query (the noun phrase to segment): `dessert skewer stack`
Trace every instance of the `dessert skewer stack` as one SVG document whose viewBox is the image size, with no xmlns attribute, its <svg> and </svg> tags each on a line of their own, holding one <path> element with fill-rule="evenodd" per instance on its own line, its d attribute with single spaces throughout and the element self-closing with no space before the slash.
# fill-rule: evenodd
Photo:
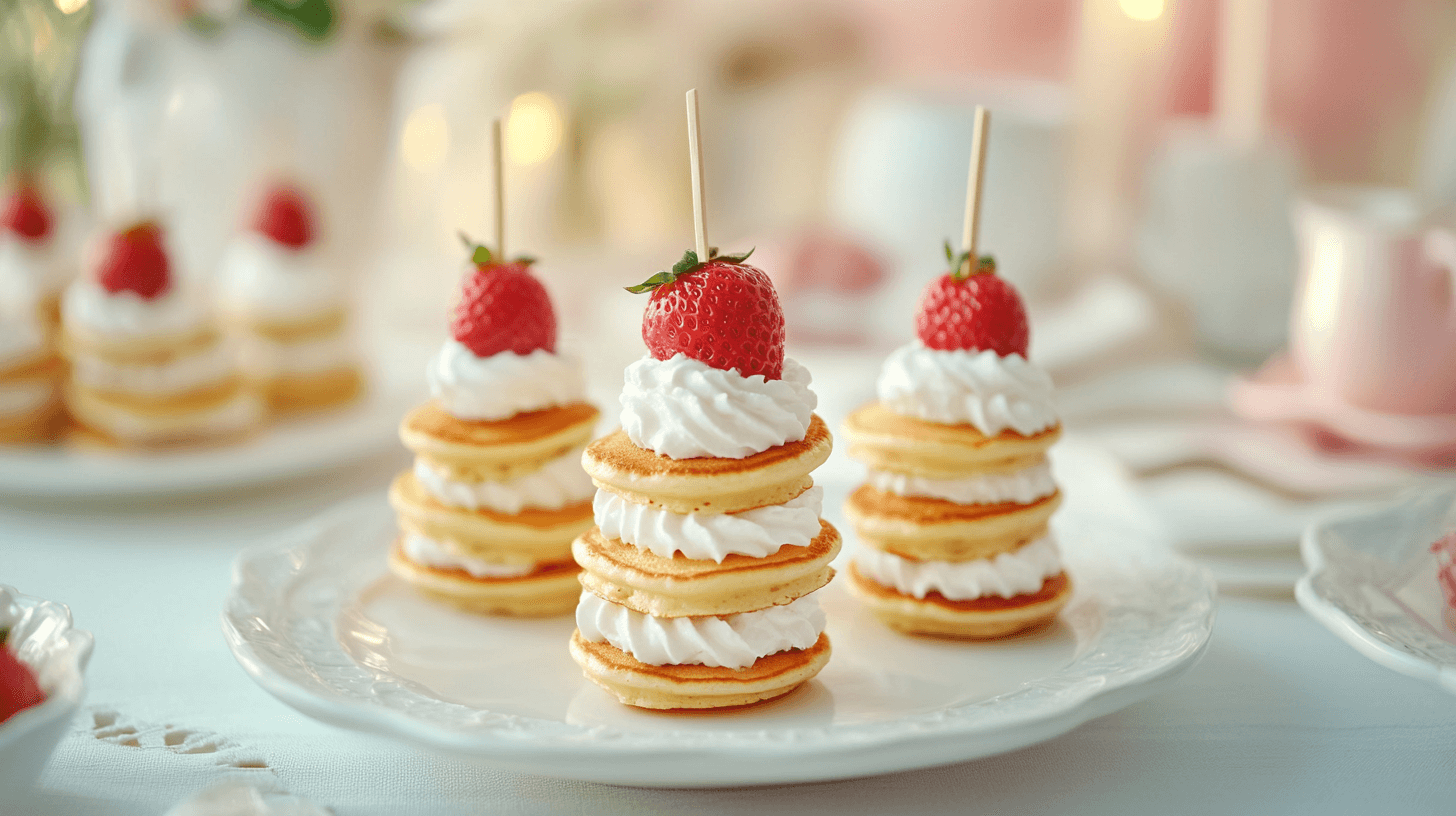
<svg viewBox="0 0 1456 816">
<path fill-rule="evenodd" d="M 55 438 L 64 429 L 64 408 L 61 394 L 66 372 L 58 350 L 59 294 L 67 279 L 67 270 L 57 257 L 52 218 L 36 188 L 22 181 L 11 193 L 0 209 L 0 444 L 40 442 Z"/>
<path fill-rule="evenodd" d="M 877 383 L 878 401 L 852 412 L 844 426 L 851 456 L 868 465 L 868 482 L 852 492 L 845 509 L 862 543 L 849 570 L 849 587 L 884 623 L 908 633 L 978 638 L 1007 636 L 1051 621 L 1072 595 L 1048 521 L 1061 500 L 1045 453 L 1060 435 L 1049 375 L 1028 361 L 1029 327 L 1019 293 L 997 273 L 993 257 L 977 255 L 980 191 L 988 124 L 987 111 L 978 107 L 961 254 L 945 246 L 950 271 L 931 282 L 922 296 L 916 319 L 916 339 L 887 357 Z"/>
<path fill-rule="evenodd" d="M 121 228 L 101 243 L 91 270 L 66 289 L 62 303 L 62 349 L 70 368 L 65 399 L 81 440 L 111 445 L 153 446 L 234 440 L 257 429 L 262 419 L 261 405 L 238 373 L 233 348 L 225 341 L 211 311 L 175 274 L 161 225 L 145 219 Z"/>
<path fill-rule="evenodd" d="M 831 656 L 824 615 L 814 594 L 834 577 L 830 563 L 841 547 L 838 532 L 821 518 L 822 493 L 809 474 L 826 460 L 833 445 L 829 431 L 818 415 L 807 369 L 784 356 L 784 321 L 778 298 L 767 275 L 740 256 L 720 256 L 706 243 L 696 92 L 689 91 L 688 102 L 697 246 L 672 268 L 629 290 L 651 293 L 641 329 L 649 354 L 626 368 L 620 430 L 590 444 L 582 462 L 598 488 L 594 504 L 595 526 L 578 538 L 572 550 L 584 570 L 571 652 L 587 677 L 629 705 L 652 709 L 704 709 L 745 705 L 782 696 L 818 674 Z"/>
<path fill-rule="evenodd" d="M 497 229 L 495 250 L 466 240 L 469 264 L 450 334 L 427 370 L 432 399 L 407 413 L 400 428 L 401 439 L 415 455 L 414 468 L 397 476 L 389 498 L 398 515 L 400 535 L 388 559 L 392 572 L 424 593 L 471 612 L 527 616 L 569 613 L 581 591 L 571 550 L 572 540 L 591 524 L 593 484 L 580 467 L 582 451 L 594 432 L 599 411 L 585 401 L 585 384 L 579 360 L 556 351 L 556 318 L 548 293 L 531 271 L 532 258 L 506 259 L 503 236 L 499 121 L 492 129 L 496 151 Z"/>
<path fill-rule="evenodd" d="M 352 402 L 364 388 L 358 353 L 349 326 L 349 307 L 341 277 L 325 263 L 312 202 L 297 186 L 279 183 L 267 191 L 254 225 L 230 244 L 219 271 L 219 309 L 238 347 L 243 374 L 273 412 L 283 414 L 331 408 Z"/>
</svg>

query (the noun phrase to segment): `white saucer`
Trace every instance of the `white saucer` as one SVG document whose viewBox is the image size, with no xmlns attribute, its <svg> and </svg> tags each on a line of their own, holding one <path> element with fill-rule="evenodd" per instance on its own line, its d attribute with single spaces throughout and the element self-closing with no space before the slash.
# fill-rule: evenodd
<svg viewBox="0 0 1456 816">
<path fill-rule="evenodd" d="M 1200 657 L 1212 630 L 1216 590 L 1208 574 L 1137 533 L 1101 516 L 1065 510 L 1057 525 L 1077 594 L 1056 625 L 1040 634 L 981 644 L 907 638 L 878 625 L 835 583 L 822 592 L 835 654 L 820 677 L 780 701 L 739 711 L 682 715 L 631 710 L 585 680 L 567 653 L 571 617 L 534 621 L 474 617 L 427 602 L 387 574 L 384 555 L 394 535 L 394 519 L 381 495 L 353 500 L 276 542 L 240 554 L 224 612 L 224 632 L 239 663 L 263 688 L 306 714 L 342 727 L 382 734 L 521 772 L 625 785 L 703 787 L 831 780 L 940 765 L 993 755 L 1046 740 L 1166 688 Z"/>
<path fill-rule="evenodd" d="M 1446 606 L 1437 581 L 1435 556 L 1428 550 L 1433 541 L 1456 527 L 1456 488 L 1414 492 L 1383 508 L 1312 525 L 1304 536 L 1301 549 L 1308 571 L 1296 586 L 1296 598 L 1307 612 L 1364 655 L 1393 670 L 1434 683 L 1456 694 L 1456 633 L 1446 621 Z"/>
<path fill-rule="evenodd" d="M 0 621 L 11 626 L 8 645 L 22 660 L 36 671 L 38 683 L 47 697 L 37 706 L 20 711 L 0 725 L 0 797 L 9 799 L 32 784 L 39 776 L 55 747 L 70 730 L 70 724 L 85 695 L 85 671 L 93 646 L 92 633 L 73 628 L 70 610 L 62 604 L 18 593 L 11 587 L 0 584 Z"/>
<path fill-rule="evenodd" d="M 423 386 L 388 375 L 387 371 L 375 377 L 361 402 L 335 411 L 281 421 L 262 430 L 255 437 L 234 445 L 153 452 L 117 451 L 61 446 L 0 447 L 0 494 L 62 498 L 91 498 L 186 493 L 268 482 L 354 462 L 397 447 L 396 429 L 400 418 Z M 417 371 L 410 371 L 413 381 L 422 380 Z"/>
</svg>

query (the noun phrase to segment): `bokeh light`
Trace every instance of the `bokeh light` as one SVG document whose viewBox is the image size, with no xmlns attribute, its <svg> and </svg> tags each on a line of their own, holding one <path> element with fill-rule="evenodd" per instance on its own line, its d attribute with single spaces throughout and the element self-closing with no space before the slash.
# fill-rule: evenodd
<svg viewBox="0 0 1456 816">
<path fill-rule="evenodd" d="M 547 160 L 557 151 L 562 139 L 563 123 L 560 111 L 553 99 L 542 92 L 530 92 L 516 97 L 511 104 L 504 135 L 506 153 L 512 163 L 523 166 L 538 164 Z"/>
<path fill-rule="evenodd" d="M 1140 21 L 1152 21 L 1161 17 L 1165 9 L 1165 0 L 1118 0 L 1121 11 L 1132 19 Z"/>
<path fill-rule="evenodd" d="M 444 107 L 439 104 L 427 104 L 413 111 L 407 118 L 401 134 L 399 148 L 401 157 L 406 165 L 415 170 L 423 171 L 438 167 L 449 153 L 450 135 Z"/>
</svg>

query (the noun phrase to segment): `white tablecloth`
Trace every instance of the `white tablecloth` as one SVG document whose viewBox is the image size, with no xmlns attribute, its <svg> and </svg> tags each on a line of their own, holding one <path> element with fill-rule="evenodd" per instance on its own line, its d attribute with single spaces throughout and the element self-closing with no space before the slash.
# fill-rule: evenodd
<svg viewBox="0 0 1456 816">
<path fill-rule="evenodd" d="M 385 485 L 404 457 L 226 497 L 199 497 L 177 502 L 128 502 L 106 506 L 20 502 L 0 505 L 0 582 L 71 605 L 78 625 L 96 633 L 88 704 L 27 802 L 17 804 L 14 792 L 0 792 L 0 814 L 156 816 L 186 797 L 230 775 L 307 797 L 341 814 L 562 813 L 837 813 L 1456 813 L 1456 698 L 1388 671 L 1363 658 L 1285 599 L 1224 598 L 1211 647 L 1202 661 L 1170 691 L 1044 744 L 1000 757 L 937 769 L 837 783 L 743 790 L 663 791 L 617 788 L 504 773 L 316 723 L 279 703 L 253 684 L 235 663 L 220 634 L 219 610 L 230 581 L 229 564 L 240 547 L 298 522 L 335 500 Z"/>
</svg>

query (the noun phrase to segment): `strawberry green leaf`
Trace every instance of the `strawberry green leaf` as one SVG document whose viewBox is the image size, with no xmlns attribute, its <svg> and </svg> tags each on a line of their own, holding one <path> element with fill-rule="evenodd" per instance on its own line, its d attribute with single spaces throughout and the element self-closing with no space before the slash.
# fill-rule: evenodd
<svg viewBox="0 0 1456 816">
<path fill-rule="evenodd" d="M 955 264 L 955 254 L 950 243 L 947 239 L 944 243 L 944 250 L 947 261 L 954 266 Z"/>
<path fill-rule="evenodd" d="M 722 256 L 720 259 L 731 263 L 741 263 L 747 260 L 752 255 L 756 248 L 755 247 L 744 253 L 737 255 L 732 255 Z"/>
<path fill-rule="evenodd" d="M 950 264 L 950 274 L 954 280 L 963 280 L 972 275 L 985 274 L 995 274 L 997 267 L 994 257 L 988 254 L 978 256 L 976 264 L 971 269 L 969 252 L 955 253 L 952 248 L 950 242 L 946 240 L 944 247 L 947 259 Z"/>
<path fill-rule="evenodd" d="M 681 259 L 672 266 L 671 271 L 674 275 L 686 274 L 701 264 L 695 250 L 687 250 Z"/>
<path fill-rule="evenodd" d="M 638 294 L 654 290 L 660 286 L 672 283 L 677 279 L 678 275 L 672 272 L 658 272 L 641 284 L 624 288 L 631 293 Z"/>
<path fill-rule="evenodd" d="M 516 257 L 513 262 L 528 267 L 536 263 L 538 259 L 533 256 L 522 255 Z"/>
<path fill-rule="evenodd" d="M 493 256 L 489 248 L 482 244 L 477 243 L 461 230 L 458 235 L 470 254 L 470 258 L 472 263 L 477 266 L 487 265 L 492 262 Z"/>
</svg>

